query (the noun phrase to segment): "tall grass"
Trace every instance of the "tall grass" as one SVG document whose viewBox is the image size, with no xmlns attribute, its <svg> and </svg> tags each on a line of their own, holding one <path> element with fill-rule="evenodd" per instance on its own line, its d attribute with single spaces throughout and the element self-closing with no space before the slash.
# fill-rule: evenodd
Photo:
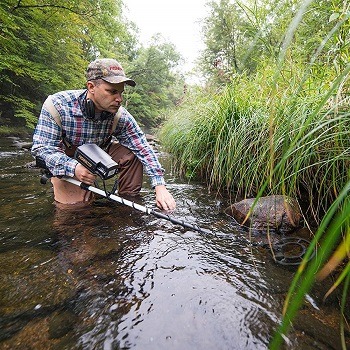
<svg viewBox="0 0 350 350">
<path fill-rule="evenodd" d="M 323 215 L 347 182 L 350 162 L 350 112 L 339 110 L 348 100 L 342 100 L 334 104 L 333 97 L 325 87 L 317 83 L 317 93 L 310 88 L 306 93 L 295 95 L 299 87 L 297 82 L 293 85 L 290 80 L 286 84 L 285 73 L 278 89 L 272 99 L 269 81 L 265 74 L 259 73 L 255 78 L 240 76 L 235 78 L 232 83 L 219 93 L 209 92 L 199 96 L 191 96 L 189 101 L 181 108 L 173 111 L 162 129 L 160 136 L 164 145 L 174 156 L 180 171 L 190 177 L 197 176 L 204 177 L 211 188 L 227 191 L 231 194 L 247 197 L 256 196 L 263 187 L 263 195 L 283 193 L 303 199 L 310 204 L 309 211 L 315 221 L 319 223 Z M 334 90 L 339 83 L 334 82 Z"/>
<path fill-rule="evenodd" d="M 283 313 L 284 316 L 270 344 L 270 349 L 280 349 L 284 337 L 287 336 L 292 323 L 304 301 L 304 297 L 311 289 L 316 280 L 322 281 L 325 278 L 346 259 L 349 260 L 350 250 L 350 203 L 349 199 L 350 187 L 350 180 L 345 186 L 327 212 L 322 221 L 290 286 L 285 302 Z M 349 305 L 350 261 L 348 261 L 331 289 L 325 296 L 324 299 L 336 288 L 343 283 L 343 290 L 340 305 L 341 322 L 340 333 L 342 348 L 346 350 L 345 337 L 345 328 L 350 329 L 346 319 L 346 309 Z M 318 252 L 313 260 L 308 265 L 307 262 L 311 255 L 317 244 L 319 244 Z"/>
</svg>

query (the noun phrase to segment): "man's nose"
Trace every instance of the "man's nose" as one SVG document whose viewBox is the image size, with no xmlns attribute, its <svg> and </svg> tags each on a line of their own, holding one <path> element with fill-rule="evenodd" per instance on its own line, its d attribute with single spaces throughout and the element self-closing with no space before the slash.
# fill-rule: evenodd
<svg viewBox="0 0 350 350">
<path fill-rule="evenodd" d="M 115 100 L 119 102 L 122 102 L 122 93 L 116 93 Z"/>
</svg>

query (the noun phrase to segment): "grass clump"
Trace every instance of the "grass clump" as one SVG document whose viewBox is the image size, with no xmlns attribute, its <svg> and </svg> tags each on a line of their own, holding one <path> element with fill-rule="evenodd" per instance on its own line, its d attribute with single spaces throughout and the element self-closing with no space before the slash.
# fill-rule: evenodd
<svg viewBox="0 0 350 350">
<path fill-rule="evenodd" d="M 257 74 L 255 78 L 244 76 L 235 77 L 230 84 L 220 92 L 207 90 L 202 95 L 194 94 L 179 108 L 171 112 L 160 134 L 163 145 L 174 156 L 176 164 L 181 173 L 191 178 L 196 177 L 204 178 L 210 188 L 227 191 L 231 194 L 247 197 L 255 196 L 260 192 L 265 195 L 282 193 L 307 200 L 310 205 L 310 213 L 318 221 L 334 200 L 347 181 L 350 155 L 350 116 L 346 109 L 348 98 L 335 100 L 334 95 L 321 82 L 313 87 L 307 82 L 308 89 L 300 89 L 299 81 L 290 81 L 284 72 L 275 83 L 267 78 L 267 74 Z"/>
</svg>

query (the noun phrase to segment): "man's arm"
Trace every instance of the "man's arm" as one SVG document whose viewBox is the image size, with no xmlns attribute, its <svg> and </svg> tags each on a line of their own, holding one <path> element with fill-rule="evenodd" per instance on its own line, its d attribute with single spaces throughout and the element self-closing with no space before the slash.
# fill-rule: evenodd
<svg viewBox="0 0 350 350">
<path fill-rule="evenodd" d="M 139 159 L 145 168 L 145 171 L 150 178 L 151 186 L 154 188 L 159 185 L 165 185 L 164 174 L 164 170 L 160 164 L 157 156 L 148 142 L 143 132 L 131 114 L 124 108 L 114 135 L 122 145 L 131 150 Z"/>
<path fill-rule="evenodd" d="M 164 169 L 162 168 L 157 156 L 149 144 L 144 134 L 131 114 L 124 109 L 116 129 L 115 135 L 121 144 L 134 152 L 134 153 L 143 164 L 146 172 L 150 179 L 151 185 L 155 190 L 157 206 L 165 210 L 174 210 L 176 205 L 173 197 L 165 186 Z"/>
</svg>

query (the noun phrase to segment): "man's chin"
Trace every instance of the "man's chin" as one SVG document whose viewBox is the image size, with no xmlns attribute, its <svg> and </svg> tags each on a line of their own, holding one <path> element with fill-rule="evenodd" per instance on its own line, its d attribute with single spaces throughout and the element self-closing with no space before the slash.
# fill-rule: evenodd
<svg viewBox="0 0 350 350">
<path fill-rule="evenodd" d="M 113 113 L 115 113 L 119 110 L 120 106 L 115 106 L 117 107 L 112 107 L 108 109 L 108 112 Z"/>
</svg>

